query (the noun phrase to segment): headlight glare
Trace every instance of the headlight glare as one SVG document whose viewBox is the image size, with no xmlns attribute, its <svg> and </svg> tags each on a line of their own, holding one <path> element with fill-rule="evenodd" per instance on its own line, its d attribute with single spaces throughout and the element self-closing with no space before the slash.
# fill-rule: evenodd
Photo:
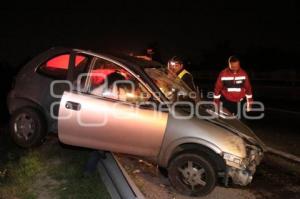
<svg viewBox="0 0 300 199">
<path fill-rule="evenodd" d="M 231 162 L 240 166 L 243 166 L 243 162 L 244 162 L 242 158 L 239 157 L 232 154 L 226 153 L 225 152 L 223 156 L 225 160 Z"/>
</svg>

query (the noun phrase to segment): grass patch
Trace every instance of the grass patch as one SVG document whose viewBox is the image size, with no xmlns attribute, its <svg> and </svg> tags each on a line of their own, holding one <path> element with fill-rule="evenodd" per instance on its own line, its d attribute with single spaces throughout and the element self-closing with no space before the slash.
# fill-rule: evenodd
<svg viewBox="0 0 300 199">
<path fill-rule="evenodd" d="M 89 157 L 90 150 L 65 146 L 58 143 L 57 139 L 53 138 L 51 140 L 39 147 L 31 150 L 24 150 L 17 147 L 6 138 L 1 140 L 0 137 L 0 199 L 32 199 L 41 198 L 45 199 L 50 198 L 75 198 L 110 198 L 108 193 L 97 172 L 96 172 L 89 176 L 83 176 L 83 170 L 84 166 Z"/>
<path fill-rule="evenodd" d="M 64 199 L 65 198 L 110 198 L 108 194 L 104 185 L 100 181 L 100 177 L 96 171 L 92 175 L 86 176 L 83 175 L 83 165 L 87 162 L 89 155 L 90 151 L 88 150 L 65 149 L 65 150 L 59 152 L 59 156 L 63 157 L 64 161 L 66 161 L 66 164 L 58 164 L 50 169 L 49 175 L 57 180 L 61 182 L 61 186 L 55 189 L 55 192 L 58 193 L 59 197 Z"/>
<path fill-rule="evenodd" d="M 23 199 L 32 199 L 37 197 L 33 192 L 31 192 L 29 188 L 34 184 L 35 177 L 43 168 L 43 164 L 39 156 L 39 153 L 33 151 L 29 151 L 26 155 L 17 160 L 18 159 L 11 159 L 3 167 L 6 169 L 2 169 L 4 174 L 2 176 L 0 182 L 0 198 L 11 198 L 15 197 Z"/>
</svg>

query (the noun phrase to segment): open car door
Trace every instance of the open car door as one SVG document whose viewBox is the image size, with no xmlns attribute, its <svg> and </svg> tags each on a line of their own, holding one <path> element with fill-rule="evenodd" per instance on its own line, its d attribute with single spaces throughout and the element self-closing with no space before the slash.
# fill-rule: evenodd
<svg viewBox="0 0 300 199">
<path fill-rule="evenodd" d="M 102 59 L 96 61 L 86 80 L 88 88 L 86 92 L 64 92 L 60 103 L 58 125 L 58 133 L 60 141 L 66 144 L 78 146 L 136 155 L 151 156 L 157 156 L 159 152 L 163 139 L 167 123 L 168 113 L 160 112 L 153 107 L 145 106 L 137 106 L 141 102 L 147 102 L 152 97 L 149 93 L 129 72 L 115 64 Z M 101 76 L 106 81 L 101 81 L 100 85 L 98 85 L 100 81 L 94 85 L 93 79 L 93 71 L 97 71 L 97 75 Z M 116 71 L 107 73 L 107 66 Z M 101 74 L 101 69 L 106 70 L 106 76 Z M 127 80 L 133 88 L 127 89 Z"/>
</svg>

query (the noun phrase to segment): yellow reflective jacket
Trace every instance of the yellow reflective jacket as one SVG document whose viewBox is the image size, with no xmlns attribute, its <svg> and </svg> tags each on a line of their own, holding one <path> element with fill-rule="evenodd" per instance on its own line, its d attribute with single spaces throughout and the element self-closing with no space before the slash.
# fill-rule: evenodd
<svg viewBox="0 0 300 199">
<path fill-rule="evenodd" d="M 178 75 L 178 76 L 181 80 L 182 78 L 185 74 L 190 74 L 187 70 L 183 69 Z"/>
</svg>

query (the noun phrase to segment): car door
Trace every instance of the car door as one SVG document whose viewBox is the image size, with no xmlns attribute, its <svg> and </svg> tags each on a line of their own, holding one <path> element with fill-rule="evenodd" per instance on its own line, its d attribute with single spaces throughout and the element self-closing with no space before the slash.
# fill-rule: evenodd
<svg viewBox="0 0 300 199">
<path fill-rule="evenodd" d="M 84 92 L 70 91 L 64 93 L 60 105 L 58 124 L 59 132 L 59 139 L 64 143 L 72 145 L 91 148 L 144 156 L 157 156 L 161 146 L 167 124 L 168 114 L 156 110 L 155 103 L 151 100 L 153 99 L 149 91 L 142 82 L 138 80 L 134 74 L 119 64 L 111 60 L 107 60 L 102 58 L 97 58 L 93 63 L 88 75 L 83 79 L 86 79 Z M 141 104 L 149 104 L 146 106 L 141 106 Z M 82 80 L 77 81 L 82 83 Z M 150 104 L 154 106 L 147 106 Z"/>
</svg>

